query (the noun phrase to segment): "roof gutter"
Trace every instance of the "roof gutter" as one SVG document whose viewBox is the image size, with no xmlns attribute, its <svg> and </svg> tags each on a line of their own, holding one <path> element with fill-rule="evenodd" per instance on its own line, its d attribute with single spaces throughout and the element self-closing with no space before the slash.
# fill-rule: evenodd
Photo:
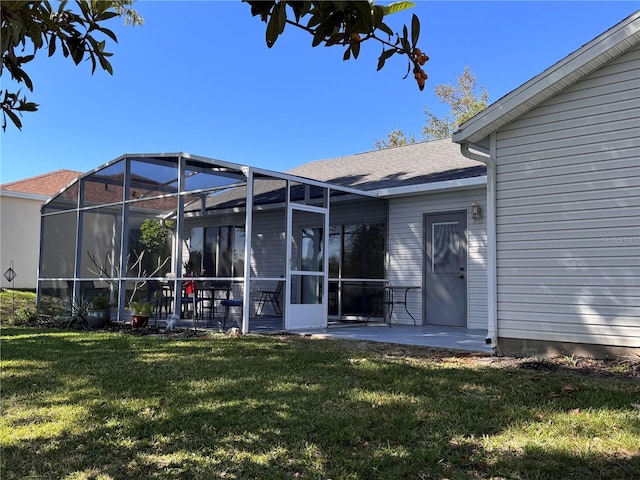
<svg viewBox="0 0 640 480">
<path fill-rule="evenodd" d="M 486 217 L 487 227 L 487 266 L 488 327 L 485 343 L 496 349 L 498 345 L 497 318 L 497 283 L 496 242 L 496 210 L 495 155 L 495 134 L 490 134 L 490 147 L 489 149 L 473 143 L 465 142 L 460 144 L 460 148 L 462 155 L 469 159 L 481 162 L 487 165 L 487 213 Z"/>
</svg>

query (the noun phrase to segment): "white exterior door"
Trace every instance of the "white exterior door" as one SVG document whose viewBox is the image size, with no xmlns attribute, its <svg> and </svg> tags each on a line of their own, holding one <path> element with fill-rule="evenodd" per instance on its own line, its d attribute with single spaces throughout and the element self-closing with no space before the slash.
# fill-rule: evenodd
<svg viewBox="0 0 640 480">
<path fill-rule="evenodd" d="M 295 204 L 290 204 L 287 226 L 287 236 L 290 240 L 287 247 L 287 280 L 285 330 L 291 330 L 309 328 L 322 328 L 327 326 L 328 255 L 326 255 L 328 240 L 328 211 L 324 208 Z"/>
</svg>

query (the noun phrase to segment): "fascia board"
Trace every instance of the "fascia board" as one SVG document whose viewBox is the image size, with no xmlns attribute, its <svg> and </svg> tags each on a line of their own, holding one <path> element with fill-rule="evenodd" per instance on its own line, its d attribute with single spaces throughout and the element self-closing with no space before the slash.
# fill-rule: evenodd
<svg viewBox="0 0 640 480">
<path fill-rule="evenodd" d="M 8 190 L 0 190 L 0 196 L 7 197 L 24 199 L 31 200 L 35 200 L 43 202 L 43 203 L 51 197 L 48 196 L 29 193 L 12 191 Z"/>
<path fill-rule="evenodd" d="M 621 49 L 617 54 L 640 43 L 640 10 L 577 50 L 505 96 L 465 123 L 452 136 L 454 143 L 478 142 L 496 130 L 534 108 L 563 89 L 575 83 L 613 58 L 611 52 Z"/>
<path fill-rule="evenodd" d="M 382 189 L 375 191 L 377 196 L 383 198 L 389 198 L 422 194 L 427 193 L 433 193 L 454 190 L 462 190 L 477 187 L 486 186 L 487 182 L 487 176 L 483 176 L 437 182 L 426 184 L 390 188 Z"/>
</svg>

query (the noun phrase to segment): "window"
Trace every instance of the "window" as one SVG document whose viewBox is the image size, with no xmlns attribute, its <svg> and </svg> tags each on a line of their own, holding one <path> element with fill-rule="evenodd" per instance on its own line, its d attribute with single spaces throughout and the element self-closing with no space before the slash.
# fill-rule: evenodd
<svg viewBox="0 0 640 480">
<path fill-rule="evenodd" d="M 385 223 L 370 224 L 336 225 L 329 227 L 329 314 L 335 316 L 369 316 L 374 309 L 376 300 L 382 296 L 382 283 L 375 280 L 384 278 L 385 240 Z M 358 279 L 354 281 L 349 279 Z"/>
<path fill-rule="evenodd" d="M 431 254 L 432 262 L 432 273 L 458 273 L 460 263 L 460 251 L 459 228 L 458 222 L 441 222 L 432 224 L 432 250 Z"/>
<path fill-rule="evenodd" d="M 341 278 L 384 278 L 384 224 L 361 224 L 359 225 L 347 225 L 343 226 L 343 238 L 342 271 Z"/>
<path fill-rule="evenodd" d="M 189 249 L 189 259 L 193 266 L 194 272 L 200 276 L 207 277 L 236 277 L 244 275 L 244 260 L 245 238 L 244 226 L 220 226 L 218 227 L 199 227 L 191 229 L 191 237 Z"/>
</svg>

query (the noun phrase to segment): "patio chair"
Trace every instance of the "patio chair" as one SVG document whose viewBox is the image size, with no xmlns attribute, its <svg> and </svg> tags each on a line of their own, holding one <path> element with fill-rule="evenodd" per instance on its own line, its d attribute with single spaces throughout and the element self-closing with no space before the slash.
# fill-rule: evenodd
<svg viewBox="0 0 640 480">
<path fill-rule="evenodd" d="M 165 289 L 166 285 L 159 281 L 155 280 L 147 280 L 147 299 L 153 306 L 154 317 L 157 321 L 158 317 L 162 318 L 162 309 L 164 308 L 166 317 L 168 316 L 170 297 L 165 295 Z"/>
<path fill-rule="evenodd" d="M 226 324 L 228 320 L 230 312 L 229 313 L 230 307 L 243 307 L 243 302 L 239 299 L 225 299 L 220 301 L 220 305 L 224 307 L 224 313 L 222 327 L 224 329 L 226 328 Z"/>
<path fill-rule="evenodd" d="M 284 280 L 282 280 L 277 283 L 275 290 L 265 290 L 261 291 L 256 310 L 256 316 L 261 316 L 264 310 L 264 307 L 266 303 L 270 304 L 274 312 L 278 316 L 282 316 L 282 312 L 279 299 L 281 295 L 284 285 Z"/>
<path fill-rule="evenodd" d="M 199 305 L 203 299 L 199 295 L 198 286 L 196 281 L 193 280 L 183 281 L 181 298 L 182 316 L 185 317 L 186 315 L 186 311 L 185 307 L 191 304 L 193 307 L 192 313 L 194 321 L 198 318 L 199 312 Z"/>
</svg>

